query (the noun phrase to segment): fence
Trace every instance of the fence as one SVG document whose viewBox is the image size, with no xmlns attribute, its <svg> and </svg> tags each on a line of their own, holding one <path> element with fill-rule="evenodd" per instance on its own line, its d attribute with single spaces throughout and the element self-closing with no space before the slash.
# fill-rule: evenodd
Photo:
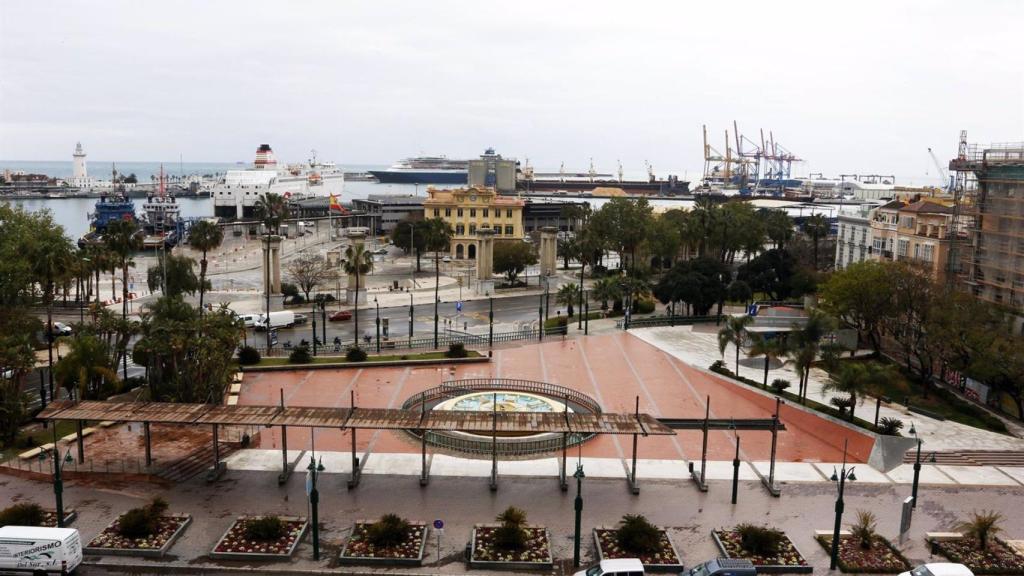
<svg viewBox="0 0 1024 576">
<path fill-rule="evenodd" d="M 682 326 L 703 323 L 719 322 L 725 316 L 714 315 L 709 316 L 656 316 L 640 318 L 636 318 L 629 321 L 628 326 L 624 329 L 666 326 Z M 616 322 L 616 327 L 621 329 L 625 327 L 624 320 L 620 320 Z"/>
</svg>

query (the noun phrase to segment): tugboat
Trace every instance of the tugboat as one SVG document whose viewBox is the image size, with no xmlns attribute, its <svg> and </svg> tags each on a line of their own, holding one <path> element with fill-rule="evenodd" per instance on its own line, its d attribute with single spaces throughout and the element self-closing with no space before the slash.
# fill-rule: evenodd
<svg viewBox="0 0 1024 576">
<path fill-rule="evenodd" d="M 99 244 L 103 242 L 103 234 L 110 223 L 120 220 L 136 221 L 134 202 L 125 194 L 123 187 L 114 188 L 113 194 L 102 194 L 95 204 L 95 212 L 88 216 L 91 220 L 90 231 L 78 240 L 78 245 L 81 249 L 88 245 Z M 116 181 L 117 172 L 115 167 L 112 181 Z"/>
<path fill-rule="evenodd" d="M 158 193 L 149 195 L 143 207 L 143 227 L 146 233 L 143 243 L 145 249 L 157 249 L 161 247 L 170 248 L 176 245 L 178 240 L 178 228 L 180 220 L 180 207 L 173 196 L 166 194 L 164 173 L 161 165 Z"/>
</svg>

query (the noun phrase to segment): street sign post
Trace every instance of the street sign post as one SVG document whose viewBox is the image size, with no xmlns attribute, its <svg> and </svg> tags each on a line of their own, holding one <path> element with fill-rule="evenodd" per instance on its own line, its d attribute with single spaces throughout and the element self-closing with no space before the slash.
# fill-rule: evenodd
<svg viewBox="0 0 1024 576">
<path fill-rule="evenodd" d="M 441 519 L 437 519 L 433 521 L 433 526 L 437 535 L 437 564 L 440 565 L 441 557 L 441 536 L 443 535 L 444 527 L 444 523 Z"/>
<path fill-rule="evenodd" d="M 914 503 L 914 499 L 912 496 L 906 498 L 902 503 L 902 510 L 900 523 L 899 542 L 902 546 L 906 538 L 911 526 Z"/>
</svg>

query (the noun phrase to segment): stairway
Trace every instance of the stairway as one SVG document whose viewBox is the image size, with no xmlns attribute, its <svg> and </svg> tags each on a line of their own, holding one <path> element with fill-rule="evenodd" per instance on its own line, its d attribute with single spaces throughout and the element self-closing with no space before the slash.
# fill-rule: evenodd
<svg viewBox="0 0 1024 576">
<path fill-rule="evenodd" d="M 180 483 L 190 479 L 204 471 L 212 468 L 214 455 L 212 445 L 206 444 L 202 447 L 197 449 L 184 457 L 172 462 L 156 471 L 154 475 L 173 483 Z M 239 449 L 239 443 L 233 442 L 220 442 L 220 456 L 221 460 Z"/>
<path fill-rule="evenodd" d="M 963 451 L 935 452 L 934 453 L 923 451 L 921 457 L 922 463 L 946 465 L 971 466 L 1024 466 L 1024 451 L 1003 451 L 961 450 Z M 904 453 L 903 463 L 908 464 L 914 464 L 916 456 L 916 449 Z"/>
</svg>

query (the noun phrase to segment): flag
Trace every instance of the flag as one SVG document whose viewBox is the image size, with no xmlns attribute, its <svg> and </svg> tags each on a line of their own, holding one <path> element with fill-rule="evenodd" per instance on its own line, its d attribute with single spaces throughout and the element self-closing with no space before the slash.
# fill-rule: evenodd
<svg viewBox="0 0 1024 576">
<path fill-rule="evenodd" d="M 335 211 L 343 214 L 349 212 L 338 202 L 337 197 L 332 194 L 331 193 L 329 203 L 329 207 L 330 211 Z"/>
</svg>

